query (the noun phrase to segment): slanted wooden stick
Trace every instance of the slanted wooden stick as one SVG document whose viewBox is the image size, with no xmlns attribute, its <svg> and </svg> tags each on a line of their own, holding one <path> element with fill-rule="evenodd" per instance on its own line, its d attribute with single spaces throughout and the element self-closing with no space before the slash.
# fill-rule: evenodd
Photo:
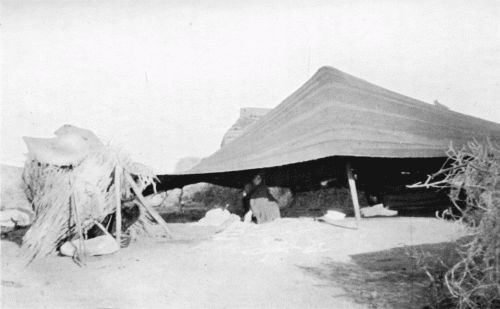
<svg viewBox="0 0 500 309">
<path fill-rule="evenodd" d="M 94 225 L 95 223 L 97 227 L 98 226 L 105 235 L 109 236 L 113 237 L 112 236 L 107 229 L 108 228 L 106 228 L 101 224 L 103 223 L 101 223 L 96 220 L 94 220 Z"/>
<path fill-rule="evenodd" d="M 172 234 L 169 229 L 166 223 L 163 219 L 149 204 L 142 194 L 141 190 L 138 188 L 136 184 L 132 178 L 129 173 L 124 173 L 126 179 L 130 185 L 136 195 L 136 196 L 140 202 L 139 204 L 143 206 L 151 215 L 155 220 L 165 231 L 169 237 L 172 237 Z"/>
<path fill-rule="evenodd" d="M 114 177 L 115 187 L 116 210 L 115 221 L 115 238 L 119 248 L 121 247 L 121 239 L 122 225 L 121 202 L 121 179 L 122 169 L 120 165 L 116 165 L 114 173 L 115 173 Z"/>
</svg>

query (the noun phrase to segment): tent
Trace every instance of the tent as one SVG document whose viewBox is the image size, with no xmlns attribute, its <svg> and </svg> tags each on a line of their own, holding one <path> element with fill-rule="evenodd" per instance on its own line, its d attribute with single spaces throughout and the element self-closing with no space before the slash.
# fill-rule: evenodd
<svg viewBox="0 0 500 309">
<path fill-rule="evenodd" d="M 481 140 L 488 138 L 495 142 L 500 142 L 500 124 L 480 119 L 449 110 L 440 104 L 428 104 L 388 90 L 330 67 L 322 67 L 302 86 L 240 136 L 210 156 L 204 159 L 192 169 L 180 175 L 165 175 L 160 178 L 166 186 L 174 186 L 184 183 L 200 181 L 217 182 L 229 174 L 234 176 L 241 175 L 248 171 L 291 165 L 332 157 L 342 158 L 345 164 L 357 158 L 412 159 L 444 158 L 451 144 L 455 147 L 460 147 L 475 138 Z M 347 173 L 352 170 L 348 166 Z"/>
</svg>

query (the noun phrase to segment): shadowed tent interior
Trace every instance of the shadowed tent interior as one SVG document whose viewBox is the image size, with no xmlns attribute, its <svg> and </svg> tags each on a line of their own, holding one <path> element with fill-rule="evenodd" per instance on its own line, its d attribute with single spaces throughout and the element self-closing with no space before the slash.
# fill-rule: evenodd
<svg viewBox="0 0 500 309">
<path fill-rule="evenodd" d="M 321 181 L 328 180 L 330 184 L 343 186 L 346 182 L 345 165 L 347 161 L 352 163 L 358 180 L 361 180 L 363 184 L 373 184 L 378 182 L 383 178 L 387 183 L 391 182 L 395 183 L 401 180 L 401 171 L 413 172 L 407 177 L 409 182 L 420 180 L 427 175 L 436 171 L 445 163 L 446 159 L 441 157 L 435 158 L 396 158 L 342 157 L 332 156 L 326 158 L 267 168 L 215 173 L 199 174 L 158 175 L 160 181 L 157 185 L 157 189 L 181 188 L 186 185 L 201 182 L 206 182 L 228 187 L 241 188 L 257 173 L 264 171 L 266 182 L 269 186 L 288 187 L 296 191 L 307 191 L 318 187 Z"/>
<path fill-rule="evenodd" d="M 425 103 L 385 89 L 330 67 L 323 67 L 301 87 L 279 105 L 251 126 L 240 136 L 183 174 L 159 176 L 159 187 L 166 189 L 203 181 L 228 186 L 239 187 L 258 171 L 265 170 L 267 181 L 271 184 L 300 187 L 307 187 L 308 182 L 333 178 L 345 180 L 345 163 L 349 160 L 359 173 L 358 177 L 373 183 L 394 172 L 400 175 L 409 169 L 414 176 L 424 176 L 437 170 L 445 162 L 446 152 L 450 146 L 460 147 L 473 139 L 483 140 L 487 138 L 494 142 L 500 142 L 500 124 L 451 111 L 442 106 Z"/>
</svg>

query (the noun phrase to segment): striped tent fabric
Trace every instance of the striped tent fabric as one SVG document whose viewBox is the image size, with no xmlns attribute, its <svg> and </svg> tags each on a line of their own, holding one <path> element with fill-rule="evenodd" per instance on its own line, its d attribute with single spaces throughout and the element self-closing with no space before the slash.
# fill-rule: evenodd
<svg viewBox="0 0 500 309">
<path fill-rule="evenodd" d="M 387 158 L 423 158 L 444 157 L 451 144 L 456 148 L 475 138 L 481 140 L 488 138 L 494 142 L 500 142 L 500 124 L 487 121 L 452 111 L 437 105 L 428 104 L 388 90 L 330 67 L 322 67 L 301 87 L 265 116 L 255 123 L 243 134 L 210 156 L 204 159 L 196 166 L 183 174 L 205 174 L 230 172 L 279 166 L 336 156 Z"/>
</svg>

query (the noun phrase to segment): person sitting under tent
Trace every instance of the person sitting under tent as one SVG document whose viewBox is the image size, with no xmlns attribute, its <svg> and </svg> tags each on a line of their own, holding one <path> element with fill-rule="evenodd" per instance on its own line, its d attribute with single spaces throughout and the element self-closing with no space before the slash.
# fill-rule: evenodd
<svg viewBox="0 0 500 309">
<path fill-rule="evenodd" d="M 279 206 L 274 197 L 270 194 L 269 189 L 266 185 L 262 175 L 258 174 L 253 178 L 252 183 L 246 185 L 243 191 L 244 202 L 246 215 L 245 216 L 245 222 L 252 220 L 259 224 L 272 221 L 280 217 L 280 211 Z"/>
</svg>

